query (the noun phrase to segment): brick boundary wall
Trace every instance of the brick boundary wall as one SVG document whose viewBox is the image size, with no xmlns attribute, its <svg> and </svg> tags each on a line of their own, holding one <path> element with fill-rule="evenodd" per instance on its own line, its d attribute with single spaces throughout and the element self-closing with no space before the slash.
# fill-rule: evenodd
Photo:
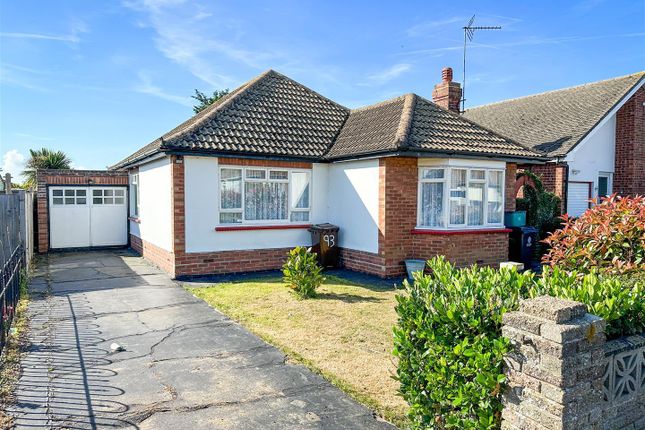
<svg viewBox="0 0 645 430">
<path fill-rule="evenodd" d="M 519 311 L 503 315 L 503 335 L 511 340 L 514 349 L 505 359 L 508 384 L 503 398 L 502 429 L 516 430 L 615 429 L 645 429 L 645 384 L 643 380 L 645 364 L 645 336 L 632 336 L 607 343 L 604 332 L 605 320 L 588 313 L 585 304 L 547 296 L 521 301 Z"/>
<path fill-rule="evenodd" d="M 615 173 L 613 180 L 613 189 L 621 195 L 645 195 L 645 87 L 641 87 L 618 111 L 616 115 L 616 137 Z"/>
<path fill-rule="evenodd" d="M 123 185 L 128 186 L 128 172 L 120 171 L 78 170 L 52 170 L 44 169 L 37 172 L 37 253 L 45 253 L 49 251 L 49 216 L 48 193 L 48 185 Z"/>
</svg>

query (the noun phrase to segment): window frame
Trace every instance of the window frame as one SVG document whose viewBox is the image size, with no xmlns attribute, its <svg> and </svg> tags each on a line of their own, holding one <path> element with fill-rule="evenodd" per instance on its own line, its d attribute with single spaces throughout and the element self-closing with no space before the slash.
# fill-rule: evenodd
<svg viewBox="0 0 645 430">
<path fill-rule="evenodd" d="M 140 216 L 140 195 L 139 172 L 130 174 L 129 195 L 130 217 L 137 218 Z M 132 191 L 136 186 L 136 193 Z"/>
<path fill-rule="evenodd" d="M 217 192 L 218 207 L 217 220 L 217 226 L 225 227 L 230 226 L 265 225 L 296 225 L 309 224 L 311 221 L 313 193 L 312 174 L 312 169 L 277 167 L 245 166 L 230 165 L 218 165 Z M 260 182 L 282 183 L 287 184 L 287 215 L 286 219 L 257 220 L 247 220 L 245 206 L 245 182 Z M 241 208 L 222 208 L 221 190 L 222 172 L 224 170 L 241 170 Z M 306 173 L 309 186 L 309 199 L 307 208 L 295 208 L 295 202 L 293 198 L 293 183 L 292 179 L 293 173 Z M 235 223 L 222 223 L 220 213 L 241 213 L 241 222 Z M 309 220 L 305 221 L 291 221 L 291 217 L 294 212 L 309 212 Z M 265 179 L 251 178 L 247 178 L 247 170 L 261 170 L 265 171 Z M 271 172 L 288 172 L 287 179 L 271 179 Z"/>
<path fill-rule="evenodd" d="M 488 206 L 489 202 L 488 195 L 490 172 L 501 172 L 502 176 L 501 189 L 501 201 L 504 209 L 505 203 L 505 192 L 506 168 L 501 168 L 472 165 L 460 165 L 439 164 L 435 165 L 418 165 L 418 172 L 417 197 L 417 212 L 416 229 L 421 230 L 441 230 L 445 231 L 458 230 L 475 230 L 495 228 L 504 228 L 503 215 L 502 213 L 501 222 L 495 223 L 488 222 Z M 439 182 L 443 183 L 442 210 L 443 227 L 439 226 L 430 226 L 422 224 L 422 183 L 435 183 Z M 450 216 L 450 198 L 452 174 L 453 170 L 466 170 L 466 188 L 465 204 L 464 223 L 458 224 L 451 223 Z M 471 182 L 484 184 L 482 208 L 483 212 L 483 223 L 480 225 L 468 225 L 468 220 L 470 201 L 468 194 L 469 186 Z M 423 179 L 424 170 L 431 170 L 433 169 L 441 169 L 444 173 L 442 179 Z M 485 171 L 484 179 L 471 179 L 471 171 Z"/>
</svg>

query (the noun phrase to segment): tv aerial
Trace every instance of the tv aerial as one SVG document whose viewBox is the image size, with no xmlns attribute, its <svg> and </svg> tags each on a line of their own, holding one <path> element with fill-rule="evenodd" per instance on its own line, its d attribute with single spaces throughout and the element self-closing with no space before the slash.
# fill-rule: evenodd
<svg viewBox="0 0 645 430">
<path fill-rule="evenodd" d="M 462 94 L 462 101 L 461 99 L 462 107 L 461 111 L 465 111 L 465 105 L 466 97 L 465 99 L 466 77 L 466 62 L 467 42 L 470 41 L 471 43 L 474 37 L 475 31 L 482 30 L 501 30 L 502 26 L 473 26 L 475 15 L 473 15 L 466 26 L 463 27 L 464 33 L 463 63 L 463 71 Z"/>
</svg>

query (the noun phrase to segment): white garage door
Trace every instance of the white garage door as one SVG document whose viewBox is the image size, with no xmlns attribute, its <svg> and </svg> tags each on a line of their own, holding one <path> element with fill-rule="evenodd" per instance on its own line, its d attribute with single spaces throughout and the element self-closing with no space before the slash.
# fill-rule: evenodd
<svg viewBox="0 0 645 430">
<path fill-rule="evenodd" d="M 591 199 L 590 192 L 590 187 L 588 182 L 569 182 L 568 186 L 567 203 L 567 212 L 569 216 L 578 217 L 584 213 L 589 207 L 589 200 Z"/>
<path fill-rule="evenodd" d="M 84 247 L 127 245 L 127 187 L 86 187 L 54 186 L 49 188 L 50 247 L 54 249 Z"/>
</svg>

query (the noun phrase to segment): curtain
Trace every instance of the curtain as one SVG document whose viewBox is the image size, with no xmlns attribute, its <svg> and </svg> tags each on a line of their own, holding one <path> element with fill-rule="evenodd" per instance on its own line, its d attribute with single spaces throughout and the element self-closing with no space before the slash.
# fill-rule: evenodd
<svg viewBox="0 0 645 430">
<path fill-rule="evenodd" d="M 502 219 L 504 206 L 503 197 L 503 172 L 499 171 L 489 171 L 488 190 L 488 223 L 501 223 Z"/>
<path fill-rule="evenodd" d="M 220 193 L 221 199 L 221 209 L 242 209 L 242 187 L 241 189 L 242 178 L 240 169 L 222 169 L 221 172 Z"/>
<path fill-rule="evenodd" d="M 422 183 L 421 198 L 421 225 L 432 227 L 443 227 L 443 192 L 444 186 L 443 182 L 430 182 L 428 183 Z"/>
<path fill-rule="evenodd" d="M 245 220 L 286 220 L 288 212 L 288 183 L 262 182 L 245 182 L 245 203 Z"/>
<path fill-rule="evenodd" d="M 483 225 L 484 219 L 484 209 L 483 205 L 484 201 L 484 190 L 485 184 L 480 182 L 471 182 L 468 187 L 468 225 Z"/>
<path fill-rule="evenodd" d="M 450 224 L 465 224 L 466 198 L 466 178 L 467 170 L 457 169 L 453 169 L 451 172 L 450 205 Z"/>
</svg>

